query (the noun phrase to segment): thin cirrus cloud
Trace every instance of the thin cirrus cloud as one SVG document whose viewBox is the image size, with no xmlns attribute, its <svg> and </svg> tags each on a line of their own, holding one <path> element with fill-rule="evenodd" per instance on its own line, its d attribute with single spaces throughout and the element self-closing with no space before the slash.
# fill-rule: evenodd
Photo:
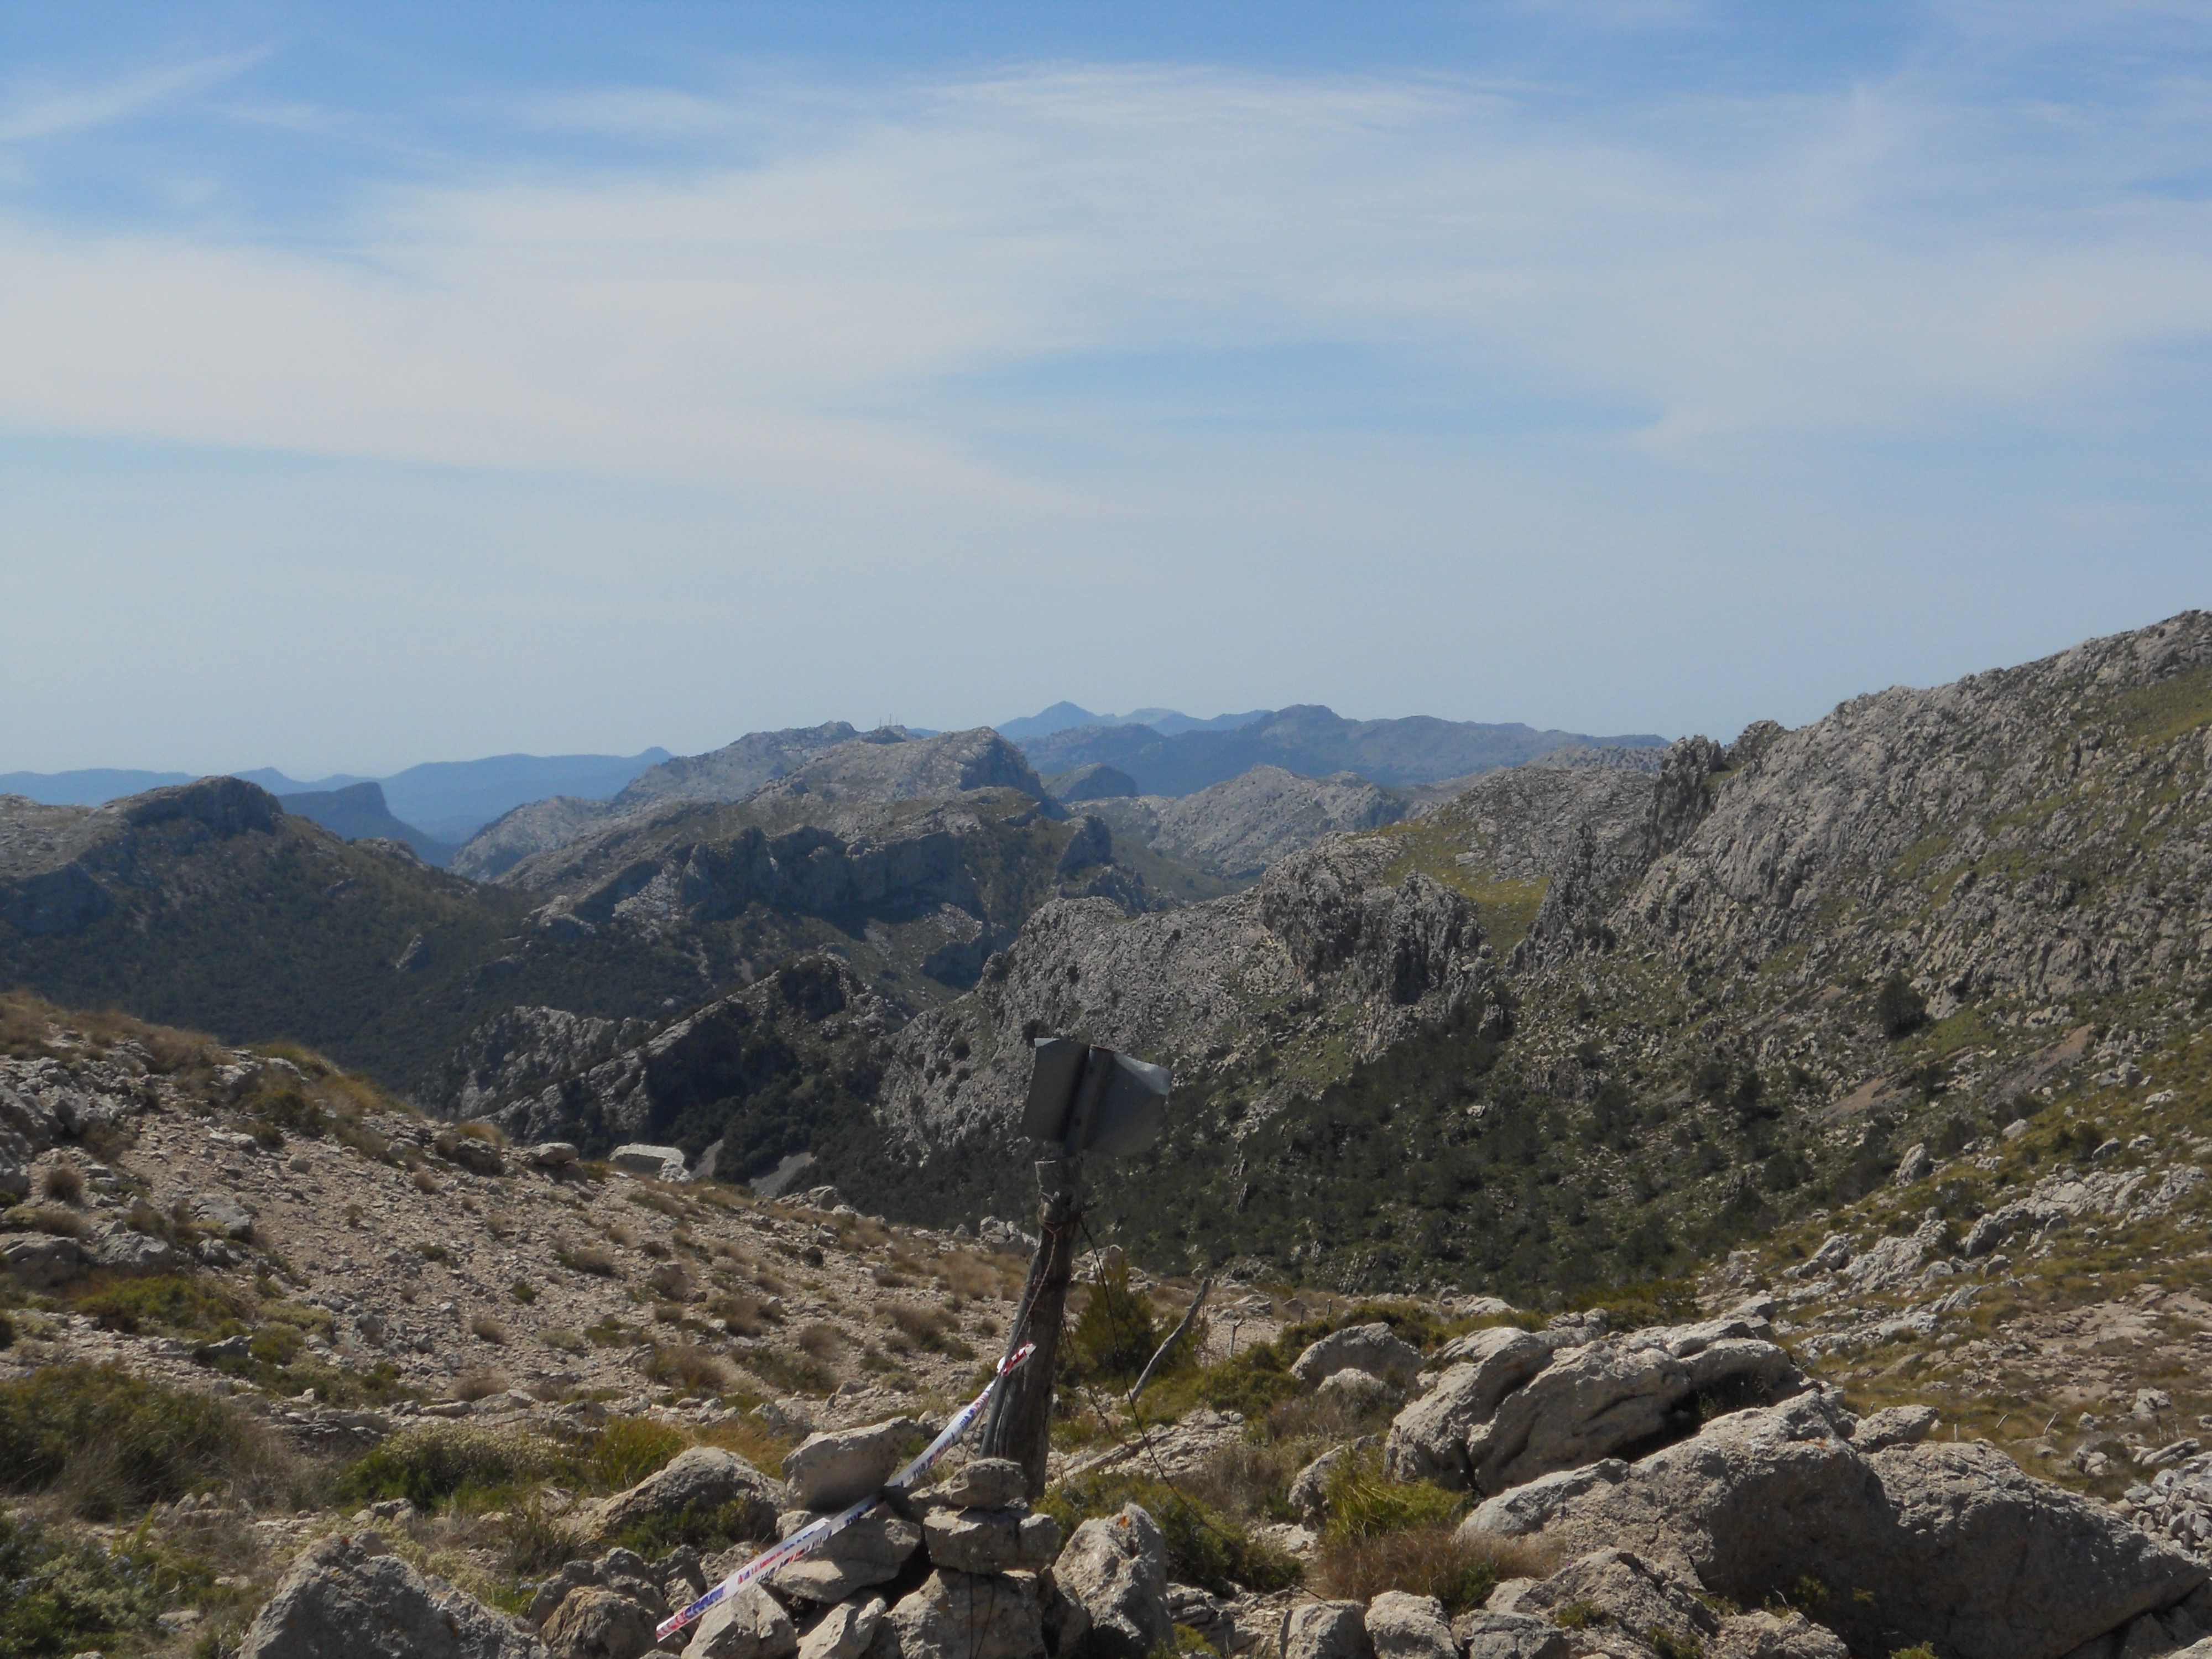
<svg viewBox="0 0 2212 1659">
<path fill-rule="evenodd" d="M 1058 66 L 908 88 L 871 103 L 807 100 L 803 139 L 781 145 L 759 102 L 621 88 L 548 102 L 537 119 L 685 137 L 686 158 L 569 175 L 520 163 L 448 182 L 362 188 L 335 246 L 0 220 L 0 417 L 19 427 L 513 468 L 558 468 L 720 483 L 854 475 L 896 489 L 1026 492 L 990 441 L 1063 363 L 1341 345 L 1425 368 L 1456 398 L 1633 411 L 1618 438 L 1667 454 L 1717 436 L 1930 431 L 1988 416 L 2065 424 L 2074 400 L 2112 391 L 2144 349 L 2212 330 L 2212 240 L 2201 203 L 2121 185 L 2171 146 L 2154 109 L 2077 131 L 2057 175 L 2020 137 L 2051 118 L 1952 103 L 1940 78 L 1914 71 L 1832 95 L 1658 103 L 1598 118 L 1563 119 L 1564 94 L 1435 78 L 1297 78 L 1200 69 Z M 198 65 L 0 114 L 20 134 L 114 118 L 236 70 Z M 712 139 L 742 131 L 745 159 L 718 160 Z"/>
</svg>

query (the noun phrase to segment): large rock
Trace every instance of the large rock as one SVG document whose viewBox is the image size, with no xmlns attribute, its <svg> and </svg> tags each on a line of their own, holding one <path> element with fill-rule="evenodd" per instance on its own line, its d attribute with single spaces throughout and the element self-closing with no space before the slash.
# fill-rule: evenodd
<svg viewBox="0 0 2212 1659">
<path fill-rule="evenodd" d="M 758 1543 L 775 1539 L 777 1515 L 784 1495 L 779 1485 L 736 1455 L 717 1447 L 692 1447 L 681 1453 L 661 1469 L 626 1491 L 604 1501 L 597 1513 L 598 1531 L 606 1535 L 638 1523 L 685 1516 L 715 1517 L 732 1535 Z"/>
<path fill-rule="evenodd" d="M 582 1586 L 569 1592 L 539 1632 L 553 1659 L 637 1659 L 656 1645 L 657 1615 L 650 1607 L 607 1589 Z"/>
<path fill-rule="evenodd" d="M 1060 1548 L 1059 1524 L 1048 1514 L 1029 1515 L 1002 1510 L 933 1510 L 925 1517 L 922 1528 L 933 1565 L 972 1574 L 1035 1571 L 1052 1565 Z"/>
<path fill-rule="evenodd" d="M 1365 1628 L 1364 1607 L 1357 1601 L 1307 1601 L 1294 1603 L 1285 1615 L 1279 1640 L 1280 1659 L 1373 1659 L 1373 1650 Z"/>
<path fill-rule="evenodd" d="M 901 1659 L 1036 1659 L 1044 1650 L 1043 1620 L 1036 1580 L 1026 1577 L 975 1576 L 939 1569 L 890 1612 L 888 1622 L 896 1634 Z"/>
<path fill-rule="evenodd" d="M 1376 1659 L 1458 1659 L 1458 1645 L 1441 1602 L 1435 1598 L 1391 1590 L 1377 1595 L 1368 1603 L 1364 1626 Z"/>
<path fill-rule="evenodd" d="M 1453 1621 L 1452 1632 L 1467 1659 L 1568 1659 L 1571 1650 L 1567 1634 L 1548 1620 L 1528 1614 L 1478 1610 L 1462 1614 Z"/>
<path fill-rule="evenodd" d="M 404 1561 L 386 1553 L 374 1534 L 338 1534 L 322 1540 L 296 1561 L 242 1637 L 239 1659 L 548 1659 L 544 1645 L 473 1598 L 422 1577 Z"/>
<path fill-rule="evenodd" d="M 804 1557 L 771 1575 L 776 1591 L 819 1604 L 840 1602 L 860 1589 L 890 1582 L 921 1543 L 922 1528 L 880 1507 L 850 1524 Z M 779 1517 L 776 1530 L 786 1538 L 820 1517 L 815 1511 L 796 1510 Z"/>
<path fill-rule="evenodd" d="M 889 1609 L 880 1595 L 849 1600 L 830 1608 L 799 1639 L 797 1659 L 856 1659 L 867 1651 Z"/>
<path fill-rule="evenodd" d="M 1604 1615 L 1605 1622 L 1647 1638 L 1654 1632 L 1662 1632 L 1682 1644 L 1699 1644 L 1717 1632 L 1720 1621 L 1691 1587 L 1626 1549 L 1609 1548 L 1590 1553 L 1520 1595 L 1516 1610 L 1554 1614 L 1571 1606 L 1591 1609 Z"/>
<path fill-rule="evenodd" d="M 1419 1368 L 1419 1352 L 1395 1335 L 1386 1323 L 1379 1322 L 1335 1331 L 1309 1346 L 1291 1364 L 1292 1374 L 1310 1388 L 1338 1372 L 1348 1369 L 1402 1385 L 1410 1383 Z"/>
<path fill-rule="evenodd" d="M 795 1501 L 805 1508 L 825 1510 L 841 1509 L 879 1489 L 906 1458 L 908 1448 L 921 1427 L 911 1418 L 901 1417 L 863 1427 L 814 1433 L 785 1457 L 781 1468 Z"/>
<path fill-rule="evenodd" d="M 788 1659 L 798 1651 L 798 1638 L 791 1620 L 781 1605 L 757 1583 L 709 1610 L 699 1621 L 683 1652 L 683 1659 Z"/>
<path fill-rule="evenodd" d="M 2052 1659 L 2146 1613 L 2174 1606 L 2207 1580 L 2206 1568 L 2170 1550 L 2100 1504 L 2030 1476 L 1986 1444 L 1932 1443 L 1861 1454 L 1842 1431 L 1856 1425 L 1827 1396 L 1809 1393 L 1780 1405 L 1721 1416 L 1695 1437 L 1658 1451 L 1564 1504 L 1536 1535 L 1566 1550 L 1618 1546 L 1741 1605 L 1757 1607 L 1809 1576 L 1832 1593 L 1817 1611 L 1855 1650 L 1885 1652 L 1921 1641 L 1956 1659 Z"/>
<path fill-rule="evenodd" d="M 1786 1396 L 1802 1388 L 1802 1376 L 1785 1352 L 1770 1343 L 1749 1338 L 1711 1341 L 1681 1358 L 1656 1342 L 1646 1346 L 1613 1341 L 1592 1344 L 1565 1353 L 1501 1402 L 1490 1421 L 1477 1425 L 1468 1435 L 1468 1456 L 1473 1486 L 1492 1494 L 1555 1471 L 1572 1468 L 1659 1438 L 1695 1431 L 1699 1397 L 1741 1406 Z"/>
<path fill-rule="evenodd" d="M 89 1265 L 112 1273 L 140 1275 L 174 1272 L 182 1260 L 174 1248 L 165 1240 L 118 1227 L 100 1237 L 88 1242 L 84 1249 Z"/>
<path fill-rule="evenodd" d="M 74 1278 L 84 1270 L 85 1252 L 75 1238 L 41 1233 L 23 1233 L 0 1237 L 0 1262 L 27 1290 L 47 1290 Z"/>
<path fill-rule="evenodd" d="M 1469 1431 L 1489 1419 L 1506 1395 L 1522 1386 L 1551 1362 L 1553 1349 L 1538 1337 L 1509 1326 L 1470 1334 L 1446 1351 L 1458 1356 L 1418 1399 L 1405 1407 L 1394 1421 L 1385 1441 L 1385 1462 L 1394 1478 L 1401 1481 L 1426 1480 L 1455 1490 L 1465 1489 L 1470 1480 L 1467 1446 Z"/>
<path fill-rule="evenodd" d="M 970 1460 L 936 1488 L 933 1495 L 957 1507 L 990 1510 L 1003 1509 L 1024 1499 L 1027 1493 L 1027 1473 L 1019 1462 L 1004 1458 L 979 1458 Z"/>
<path fill-rule="evenodd" d="M 1309 1528 L 1318 1529 L 1328 1519 L 1330 1508 L 1328 1488 L 1338 1470 L 1364 1448 L 1357 1443 L 1333 1447 L 1301 1468 L 1290 1484 L 1287 1500 Z M 1373 1437 L 1363 1437 L 1365 1446 L 1373 1444 Z"/>
<path fill-rule="evenodd" d="M 608 1164 L 628 1173 L 675 1182 L 689 1181 L 686 1157 L 678 1147 L 630 1142 L 616 1147 L 608 1156 Z"/>
<path fill-rule="evenodd" d="M 1707 1650 L 1711 1659 L 1851 1659 L 1847 1644 L 1833 1632 L 1794 1612 L 1784 1614 L 1761 1611 L 1723 1620 L 1717 1635 Z"/>
<path fill-rule="evenodd" d="M 634 1552 L 617 1547 L 595 1560 L 573 1559 L 538 1586 L 525 1618 L 533 1625 L 544 1626 L 573 1591 L 587 1586 L 608 1590 L 645 1606 L 658 1620 L 670 1611 L 670 1603 L 651 1567 Z"/>
<path fill-rule="evenodd" d="M 1172 1641 L 1172 1627 L 1166 1601 L 1166 1553 L 1164 1539 L 1155 1520 L 1133 1503 L 1111 1516 L 1095 1518 L 1079 1524 L 1053 1568 L 1060 1592 L 1082 1605 L 1091 1622 L 1088 1651 L 1100 1659 L 1146 1659 L 1155 1648 Z"/>
</svg>

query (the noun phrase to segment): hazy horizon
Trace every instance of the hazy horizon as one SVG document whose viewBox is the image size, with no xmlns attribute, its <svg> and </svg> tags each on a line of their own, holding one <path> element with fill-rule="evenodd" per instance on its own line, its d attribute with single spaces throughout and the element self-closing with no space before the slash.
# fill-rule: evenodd
<svg viewBox="0 0 2212 1659">
<path fill-rule="evenodd" d="M 1954 3 L 1782 9 L 1686 0 L 1520 0 L 1354 10 L 1315 5 L 338 6 L 232 2 L 19 11 L 0 68 L 0 564 L 10 600 L 0 663 L 0 770 L 274 767 L 301 779 L 506 753 L 703 752 L 743 732 L 842 719 L 958 729 L 1053 703 L 1230 710 L 1320 702 L 1344 714 L 1727 736 L 1761 716 L 1800 726 L 1853 695 L 2019 662 L 2203 605 L 2212 408 L 2197 366 L 2212 339 L 2212 9 Z"/>
</svg>

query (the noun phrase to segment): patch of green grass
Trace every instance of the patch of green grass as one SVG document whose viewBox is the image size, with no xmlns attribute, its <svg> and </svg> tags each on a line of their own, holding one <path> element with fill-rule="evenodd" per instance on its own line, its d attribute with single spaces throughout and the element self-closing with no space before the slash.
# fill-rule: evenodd
<svg viewBox="0 0 2212 1659">
<path fill-rule="evenodd" d="M 1401 1531 L 1438 1528 L 1456 1519 L 1468 1501 L 1466 1494 L 1450 1492 L 1427 1482 L 1401 1483 L 1388 1478 L 1378 1451 L 1370 1449 L 1344 1458 L 1331 1470 L 1326 1485 L 1329 1507 L 1328 1537 L 1338 1541 L 1371 1538 Z"/>
<path fill-rule="evenodd" d="M 161 1274 L 133 1279 L 96 1274 L 68 1286 L 64 1295 L 73 1311 L 94 1319 L 102 1329 L 129 1334 L 155 1334 L 203 1340 L 216 1340 L 246 1331 L 252 1311 L 242 1297 L 211 1279 L 186 1274 Z"/>
</svg>

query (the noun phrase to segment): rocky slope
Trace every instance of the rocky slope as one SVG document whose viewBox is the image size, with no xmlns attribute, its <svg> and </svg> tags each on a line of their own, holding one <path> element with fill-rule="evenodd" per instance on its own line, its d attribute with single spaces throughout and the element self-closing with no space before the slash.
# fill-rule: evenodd
<svg viewBox="0 0 2212 1659">
<path fill-rule="evenodd" d="M 1789 1235 L 1714 1267 L 1697 1299 L 1662 1319 L 1628 1304 L 1545 1316 L 1482 1297 L 1358 1305 L 1288 1283 L 1216 1282 L 1201 1335 L 1133 1402 L 1111 1382 L 1115 1320 L 1171 1321 L 1194 1287 L 1130 1276 L 1108 1251 L 1084 1261 L 1051 1487 L 1033 1509 L 1008 1467 L 968 1460 L 902 1513 L 883 1511 L 686 1638 L 693 1659 L 742 1651 L 759 1659 L 1134 1659 L 1176 1640 L 1224 1655 L 1820 1659 L 1922 1651 L 1971 1659 L 2148 1659 L 2209 1651 L 2207 1457 L 2189 1430 L 2212 1400 L 2181 1380 L 2212 1328 L 2212 1252 L 2144 1249 L 2143 1225 L 2201 1231 L 2206 1044 L 2130 1083 L 2133 1144 L 2080 1171 L 2051 1167 L 1958 1242 L 1914 1218 L 1950 1186 L 2048 1163 L 2051 1123 L 1912 1164 L 1809 1252 Z M 409 1650 L 550 1659 L 641 1659 L 655 1621 L 769 1541 L 866 1491 L 975 1386 L 977 1361 L 1004 1340 L 1024 1260 L 957 1230 L 911 1229 L 861 1216 L 826 1189 L 766 1204 L 637 1148 L 605 1165 L 428 1123 L 307 1054 L 260 1055 L 112 1017 L 67 1016 L 18 997 L 0 999 L 0 1187 L 33 1196 L 0 1216 L 1 1627 L 23 1652 L 362 1656 Z M 2048 1413 L 2050 1387 L 2086 1408 Z"/>
<path fill-rule="evenodd" d="M 1188 796 L 1099 796 L 1087 805 L 1125 840 L 1133 839 L 1187 863 L 1224 877 L 1250 878 L 1287 854 L 1312 846 L 1328 835 L 1380 827 L 1408 817 L 1413 804 L 1403 792 L 1387 791 L 1348 773 L 1317 779 L 1303 777 L 1279 767 L 1261 766 Z"/>
<path fill-rule="evenodd" d="M 478 833 L 454 857 L 453 868 L 481 880 L 499 877 L 531 855 L 560 848 L 612 825 L 633 822 L 674 804 L 735 802 L 794 774 L 805 774 L 810 787 L 841 797 L 885 800 L 953 794 L 977 788 L 1009 787 L 1049 799 L 1018 751 L 985 729 L 916 739 L 897 727 L 863 734 L 842 721 L 816 727 L 752 733 L 708 754 L 672 759 L 645 770 L 611 799 L 586 801 L 559 797 L 516 808 Z"/>
<path fill-rule="evenodd" d="M 1020 986 L 1081 988 L 1010 1004 L 995 981 L 909 1030 L 878 1110 L 889 1134 L 920 1121 L 957 1138 L 1012 1121 L 1015 1077 L 974 1066 L 957 1115 L 943 1103 L 957 1044 L 994 1055 L 1033 1018 L 1106 1033 L 1177 1059 L 1188 1142 L 1127 1184 L 1117 1218 L 1156 1248 L 1311 1272 L 1332 1254 L 1346 1284 L 1401 1279 L 1416 1259 L 1458 1282 L 1504 1288 L 1662 1273 L 1795 1213 L 1865 1192 L 1918 1136 L 1987 1133 L 2021 1112 L 2027 1086 L 2080 1087 L 2084 1048 L 2052 1059 L 2053 1037 L 2081 1027 L 2100 1066 L 2194 1029 L 2204 1013 L 2212 618 L 2198 614 L 1949 687 L 1860 698 L 1797 733 L 1762 723 L 1727 747 L 1698 738 L 1673 746 L 1656 774 L 1582 765 L 1498 772 L 1420 819 L 1324 844 L 1373 907 L 1418 873 L 1468 907 L 1495 957 L 1485 984 L 1506 1018 L 1397 1028 L 1383 1049 L 1353 1034 L 1364 1018 L 1317 978 L 1264 976 L 1280 960 L 1261 927 L 1226 951 L 1248 977 L 1157 946 L 1155 927 L 1203 939 L 1249 923 L 1231 900 L 1140 924 L 1141 949 L 1043 912 L 1006 955 Z"/>
<path fill-rule="evenodd" d="M 667 1021 L 754 981 L 799 951 L 834 949 L 905 1013 L 973 983 L 984 961 L 1038 904 L 1058 895 L 1104 894 L 1129 907 L 1150 902 L 1142 878 L 1116 862 L 1111 835 L 1094 818 L 1067 819 L 1010 746 L 985 732 L 915 743 L 856 743 L 826 753 L 740 805 L 665 804 L 520 863 L 495 884 L 470 884 L 428 869 L 396 843 L 337 842 L 250 784 L 219 779 L 91 809 L 0 803 L 0 969 L 15 981 L 90 1001 L 112 1000 L 237 1038 L 298 1037 L 443 1105 L 454 1050 L 515 1008 L 551 1010 L 569 1022 Z"/>
<path fill-rule="evenodd" d="M 750 733 L 724 747 L 699 756 L 673 757 L 646 769 L 610 797 L 588 799 L 558 795 L 515 806 L 473 835 L 455 856 L 452 867 L 478 880 L 494 878 L 531 854 L 565 844 L 591 830 L 671 801 L 735 800 L 782 775 L 808 757 L 837 744 L 854 741 L 861 735 L 844 721 L 816 727 Z"/>
<path fill-rule="evenodd" d="M 1557 731 L 1538 731 L 1520 724 L 1488 725 L 1422 717 L 1354 722 L 1316 705 L 1277 710 L 1232 730 L 1189 731 L 1168 737 L 1143 726 L 1087 726 L 1057 732 L 1026 741 L 1023 750 L 1041 772 L 1057 773 L 1090 763 L 1108 763 L 1132 776 L 1143 793 L 1182 796 L 1228 781 L 1259 766 L 1275 766 L 1311 778 L 1349 772 L 1388 787 L 1418 785 L 1523 763 L 1557 749 L 1613 745 L 1659 748 L 1664 740 L 1656 737 L 1597 738 Z"/>
</svg>

